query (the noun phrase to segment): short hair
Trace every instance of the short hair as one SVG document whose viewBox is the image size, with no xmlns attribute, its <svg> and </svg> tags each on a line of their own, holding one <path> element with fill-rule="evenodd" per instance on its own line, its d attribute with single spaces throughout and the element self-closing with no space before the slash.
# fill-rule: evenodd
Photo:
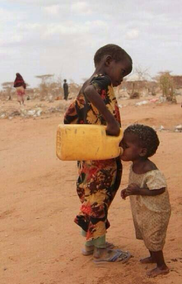
<svg viewBox="0 0 182 284">
<path fill-rule="evenodd" d="M 139 144 L 143 147 L 147 149 L 147 153 L 146 156 L 147 158 L 153 156 L 155 153 L 160 143 L 159 139 L 156 132 L 153 128 L 146 125 L 138 124 L 133 124 L 125 129 L 124 133 L 131 133 L 137 136 Z"/>
<path fill-rule="evenodd" d="M 126 59 L 130 62 L 131 66 L 132 64 L 132 60 L 128 53 L 123 49 L 119 46 L 114 44 L 108 44 L 102 47 L 97 50 L 94 56 L 94 62 L 96 66 L 102 60 L 103 56 L 108 55 L 109 55 L 116 61 L 120 61 Z"/>
</svg>

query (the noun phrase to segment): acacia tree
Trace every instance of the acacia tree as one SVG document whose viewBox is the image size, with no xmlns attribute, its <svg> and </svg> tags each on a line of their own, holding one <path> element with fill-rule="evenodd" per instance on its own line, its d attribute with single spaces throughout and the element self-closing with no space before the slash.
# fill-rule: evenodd
<svg viewBox="0 0 182 284">
<path fill-rule="evenodd" d="M 166 99 L 167 101 L 176 102 L 176 100 L 174 94 L 174 88 L 172 76 L 170 75 L 171 71 L 165 71 L 163 72 L 159 72 L 157 77 L 156 78 L 159 84 L 163 96 L 167 98 Z"/>
<path fill-rule="evenodd" d="M 151 77 L 148 72 L 149 70 L 149 68 L 144 69 L 140 66 L 136 66 L 138 67 L 135 67 L 134 72 L 137 76 L 139 81 L 145 80 L 149 78 L 151 78 Z"/>
<path fill-rule="evenodd" d="M 56 82 L 52 83 L 55 85 L 52 85 L 53 92 L 54 96 L 60 97 L 60 94 L 62 97 L 63 93 L 63 84 L 61 76 L 58 76 Z"/>
<path fill-rule="evenodd" d="M 81 85 L 80 85 L 76 83 L 75 83 L 73 79 L 69 79 L 70 83 L 69 84 L 69 93 L 74 97 L 78 94 L 81 88 Z"/>
<path fill-rule="evenodd" d="M 39 90 L 41 98 L 42 101 L 46 96 L 51 95 L 51 96 L 49 99 L 51 98 L 51 100 L 54 98 L 59 97 L 63 95 L 63 91 L 62 80 L 61 76 L 58 76 L 56 80 L 53 80 L 54 76 L 53 74 L 48 74 L 44 75 L 40 75 L 35 77 L 41 79 L 41 83 L 39 86 Z"/>
<path fill-rule="evenodd" d="M 49 93 L 51 89 L 50 86 L 52 82 L 51 83 L 52 77 L 55 75 L 53 74 L 46 74 L 44 75 L 39 75 L 35 76 L 36 78 L 41 79 L 41 82 L 39 86 L 40 90 L 41 101 L 42 100 L 43 100 Z"/>
<path fill-rule="evenodd" d="M 137 86 L 139 85 L 138 82 L 145 81 L 147 81 L 147 79 L 151 78 L 151 77 L 148 72 L 149 68 L 146 68 L 144 69 L 139 65 L 134 68 L 134 75 L 136 76 L 136 80 L 133 80 L 131 93 L 130 94 L 130 98 L 136 98 L 140 97 L 140 91 L 138 87 Z"/>
</svg>

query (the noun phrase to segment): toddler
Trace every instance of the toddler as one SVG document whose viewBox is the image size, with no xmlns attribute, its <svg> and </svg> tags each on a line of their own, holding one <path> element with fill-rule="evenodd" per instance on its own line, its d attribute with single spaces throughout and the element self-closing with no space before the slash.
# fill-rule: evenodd
<svg viewBox="0 0 182 284">
<path fill-rule="evenodd" d="M 146 274 L 150 277 L 154 277 L 160 274 L 166 274 L 170 271 L 165 262 L 163 254 L 163 249 L 169 220 L 171 211 L 167 187 L 165 178 L 154 163 L 148 159 L 155 154 L 159 144 L 159 140 L 157 135 L 153 128 L 143 125 L 136 124 L 128 127 L 124 132 L 124 136 L 121 143 L 124 151 L 120 158 L 124 161 L 132 161 L 129 177 L 129 186 L 121 191 L 121 195 L 123 199 L 130 195 L 130 201 L 136 235 L 136 239 L 142 239 L 150 254 L 148 258 L 141 259 L 141 263 L 156 263 L 157 267 Z"/>
</svg>

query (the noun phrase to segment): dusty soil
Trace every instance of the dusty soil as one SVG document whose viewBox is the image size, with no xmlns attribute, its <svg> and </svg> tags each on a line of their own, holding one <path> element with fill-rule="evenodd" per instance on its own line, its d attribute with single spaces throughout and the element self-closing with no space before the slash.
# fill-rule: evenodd
<svg viewBox="0 0 182 284">
<path fill-rule="evenodd" d="M 0 284 L 7 284 L 97 284 L 123 283 L 132 284 L 180 284 L 182 277 L 182 196 L 181 192 L 182 178 L 182 133 L 174 132 L 174 127 L 182 122 L 182 108 L 178 105 L 152 103 L 141 106 L 135 106 L 135 101 L 124 100 L 120 101 L 122 122 L 123 128 L 132 123 L 137 122 L 154 126 L 158 129 L 162 126 L 168 130 L 158 131 L 161 144 L 156 154 L 152 159 L 164 173 L 167 179 L 172 207 L 172 212 L 164 252 L 167 263 L 170 269 L 170 274 L 152 279 L 146 278 L 146 271 L 155 265 L 140 265 L 139 258 L 148 255 L 143 243 L 135 239 L 129 201 L 121 201 L 119 190 L 109 212 L 109 218 L 111 225 L 107 235 L 109 241 L 113 242 L 116 246 L 130 251 L 134 257 L 126 264 L 116 263 L 111 263 L 99 265 L 94 264 L 91 256 L 86 257 L 81 255 L 81 250 L 84 240 L 81 236 L 79 228 L 73 222 L 74 216 L 78 213 L 80 204 L 76 193 L 75 184 L 77 176 L 76 162 L 64 162 L 57 159 L 55 152 L 55 141 L 57 125 L 62 122 L 62 114 L 57 114 L 25 119 L 20 117 L 0 120 L 0 183 L 1 187 L 0 204 Z M 129 164 L 124 164 L 124 171 L 120 189 L 125 187 L 127 183 Z M 17 102 L 13 101 L 13 107 L 18 108 Z M 33 101 L 25 107 L 33 107 Z M 7 102 L 5 107 L 9 107 Z"/>
</svg>

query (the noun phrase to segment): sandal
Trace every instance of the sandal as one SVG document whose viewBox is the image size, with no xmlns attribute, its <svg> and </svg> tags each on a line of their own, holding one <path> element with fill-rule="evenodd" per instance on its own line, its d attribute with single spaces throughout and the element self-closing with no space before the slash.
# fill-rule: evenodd
<svg viewBox="0 0 182 284">
<path fill-rule="evenodd" d="M 114 255 L 104 258 L 96 259 L 94 259 L 94 263 L 98 263 L 115 262 L 119 262 L 126 263 L 129 259 L 131 256 L 132 255 L 128 252 L 121 251 L 120 249 L 115 249 L 117 250 L 110 250 L 110 252 L 114 252 Z M 109 254 L 109 251 L 108 252 Z"/>
<path fill-rule="evenodd" d="M 82 255 L 87 256 L 92 255 L 94 252 L 94 246 L 84 246 L 86 247 L 82 249 Z M 114 244 L 107 242 L 106 243 L 106 248 L 110 249 L 114 248 Z"/>
</svg>

